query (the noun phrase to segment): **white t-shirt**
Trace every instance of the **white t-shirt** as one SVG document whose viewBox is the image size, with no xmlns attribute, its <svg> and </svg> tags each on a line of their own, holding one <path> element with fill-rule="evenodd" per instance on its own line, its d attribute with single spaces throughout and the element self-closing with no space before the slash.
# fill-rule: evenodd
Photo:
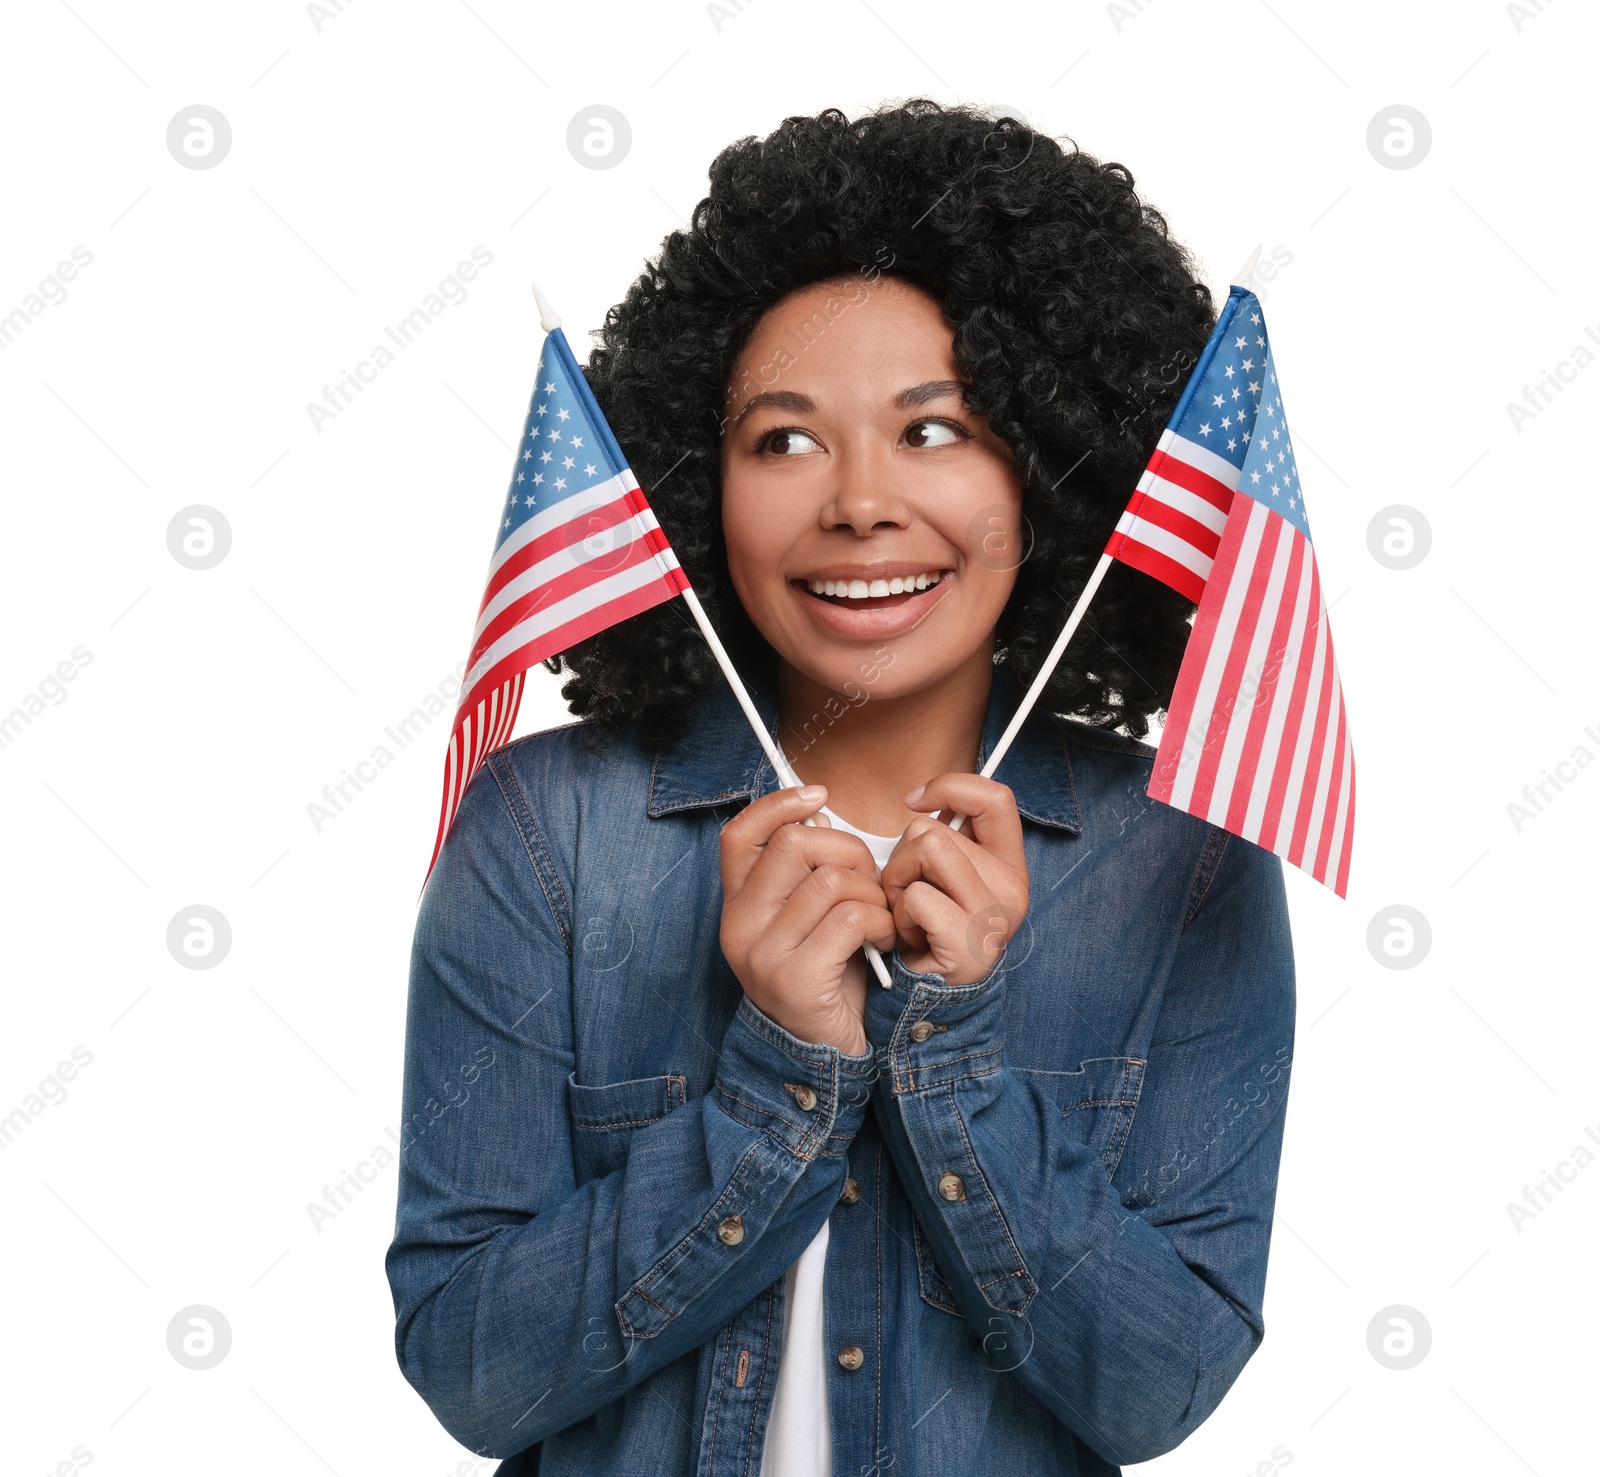
<svg viewBox="0 0 1600 1477">
<path fill-rule="evenodd" d="M 765 1438 L 760 1477 L 831 1477 L 831 1421 L 828 1404 L 829 1352 L 826 1346 L 823 1284 L 830 1225 L 826 1222 L 785 1277 L 785 1314 L 777 1383 Z M 900 838 L 863 832 L 822 806 L 832 826 L 860 837 L 868 846 L 880 871 Z"/>
</svg>

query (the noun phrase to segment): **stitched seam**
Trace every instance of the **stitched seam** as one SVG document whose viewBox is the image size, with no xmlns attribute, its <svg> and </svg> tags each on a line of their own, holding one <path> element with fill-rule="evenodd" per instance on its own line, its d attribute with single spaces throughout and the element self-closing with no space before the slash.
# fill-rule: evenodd
<svg viewBox="0 0 1600 1477">
<path fill-rule="evenodd" d="M 908 1090 L 907 1095 L 916 1090 L 932 1091 L 964 1081 L 980 1080 L 1004 1069 L 1003 1062 L 987 1068 L 963 1072 L 953 1079 L 936 1081 L 927 1085 L 921 1089 L 916 1089 L 908 1080 Z M 933 1076 L 937 1069 L 933 1068 L 925 1068 L 921 1071 L 924 1077 Z"/>
<path fill-rule="evenodd" d="M 752 1129 L 767 1133 L 796 1157 L 809 1162 L 813 1157 L 811 1150 L 818 1135 L 814 1130 L 803 1130 L 798 1144 L 792 1147 L 776 1136 L 771 1134 L 771 1123 L 754 1123 L 735 1114 L 729 1114 Z M 775 1120 L 787 1128 L 794 1129 L 792 1125 L 776 1111 L 745 1101 L 718 1082 L 716 1089 L 718 1094 L 769 1120 Z"/>
<path fill-rule="evenodd" d="M 984 1051 L 967 1053 L 960 1056 L 929 1062 L 924 1062 L 918 1070 L 928 1073 L 952 1066 L 964 1061 L 978 1060 L 1000 1054 L 1002 1048 L 996 1047 Z"/>
<path fill-rule="evenodd" d="M 767 1295 L 766 1321 L 767 1327 L 763 1342 L 761 1367 L 756 1386 L 749 1397 L 752 1413 L 760 1407 L 760 1395 L 770 1363 L 770 1351 L 772 1339 L 772 1309 L 774 1297 L 769 1287 Z M 743 1470 L 748 1477 L 757 1447 L 756 1438 L 757 1431 L 755 1423 L 752 1419 L 747 1432 Z"/>
<path fill-rule="evenodd" d="M 1185 912 L 1182 926 L 1186 927 L 1196 914 L 1206 895 L 1220 865 L 1223 854 L 1231 837 L 1230 833 L 1213 827 L 1196 866 L 1191 901 Z M 1209 858 L 1210 863 L 1209 870 L 1205 867 Z"/>
<path fill-rule="evenodd" d="M 698 1236 L 716 1220 L 721 1220 L 720 1210 L 730 1202 L 733 1185 L 740 1178 L 759 1146 L 759 1142 L 750 1146 L 735 1167 L 727 1185 L 702 1218 L 671 1250 L 665 1253 L 630 1289 L 630 1295 L 636 1293 L 650 1302 L 670 1318 L 675 1316 L 641 1290 L 646 1284 L 659 1279 L 672 1270 Z"/>
<path fill-rule="evenodd" d="M 608 1122 L 579 1122 L 574 1119 L 573 1126 L 577 1130 L 602 1132 L 620 1128 L 630 1128 L 647 1125 L 659 1121 L 666 1114 L 659 1114 L 649 1118 Z"/>
<path fill-rule="evenodd" d="M 711 1429 L 709 1434 L 705 1459 L 707 1471 L 714 1471 L 714 1457 L 715 1443 L 725 1389 L 725 1381 L 715 1379 L 716 1389 L 715 1403 L 713 1407 Z M 734 1335 L 733 1323 L 731 1319 L 723 1334 L 724 1348 L 717 1362 L 725 1366 L 727 1355 L 727 1349 L 731 1349 Z"/>
<path fill-rule="evenodd" d="M 1017 1271 L 1004 1274 L 986 1282 L 978 1284 L 979 1290 L 985 1290 L 1008 1280 L 1019 1277 L 1027 1277 L 1025 1272 Z"/>
<path fill-rule="evenodd" d="M 1022 1275 L 1031 1288 L 1023 1306 L 1024 1310 L 1031 1303 L 1034 1293 L 1032 1289 L 1031 1278 L 1027 1276 L 1025 1262 L 1012 1236 L 1008 1223 L 979 1166 L 965 1126 L 956 1103 L 956 1086 L 953 1082 L 949 1087 L 951 1109 L 968 1154 L 969 1161 L 1000 1226 L 1019 1270 L 1012 1275 Z"/>
<path fill-rule="evenodd" d="M 542 892 L 570 959 L 572 955 L 571 906 L 559 877 L 551 864 L 531 808 L 514 774 L 497 754 L 492 754 L 487 762 L 507 810 L 531 863 Z M 551 891 L 552 882 L 560 897 L 560 906 Z M 519 814 L 519 804 L 526 817 L 526 828 L 523 814 Z M 514 797 L 507 789 L 508 782 Z M 547 869 L 551 875 L 547 882 Z"/>
<path fill-rule="evenodd" d="M 919 1272 L 919 1291 L 926 1302 L 945 1312 L 961 1317 L 961 1311 L 954 1301 L 954 1293 L 939 1271 L 933 1257 L 931 1246 L 913 1211 L 914 1248 L 917 1256 Z M 935 1278 L 951 1292 L 951 1300 L 947 1302 L 941 1298 L 932 1284 Z"/>
</svg>

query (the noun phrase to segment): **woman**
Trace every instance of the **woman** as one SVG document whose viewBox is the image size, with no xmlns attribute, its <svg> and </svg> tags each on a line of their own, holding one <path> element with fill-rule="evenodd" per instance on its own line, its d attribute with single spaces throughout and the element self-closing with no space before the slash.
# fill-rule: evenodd
<svg viewBox="0 0 1600 1477">
<path fill-rule="evenodd" d="M 679 601 L 624 622 L 554 662 L 579 722 L 502 748 L 471 786 L 427 889 L 415 938 L 407 1034 L 405 1147 L 390 1272 L 400 1366 L 451 1434 L 516 1474 L 1106 1473 L 1170 1450 L 1212 1412 L 1257 1344 L 1293 1031 L 1293 966 L 1280 865 L 1272 855 L 1145 797 L 1153 750 L 1138 740 L 1170 694 L 1191 607 L 1143 574 L 1115 565 L 1075 645 L 992 781 L 976 777 L 1105 541 L 1214 319 L 1209 295 L 1127 175 L 1012 122 L 918 101 L 849 121 L 833 110 L 729 147 L 712 166 L 712 194 L 610 315 L 588 375 L 670 539 L 805 786 L 783 790 Z M 882 949 L 894 983 L 880 989 L 861 951 Z"/>
</svg>

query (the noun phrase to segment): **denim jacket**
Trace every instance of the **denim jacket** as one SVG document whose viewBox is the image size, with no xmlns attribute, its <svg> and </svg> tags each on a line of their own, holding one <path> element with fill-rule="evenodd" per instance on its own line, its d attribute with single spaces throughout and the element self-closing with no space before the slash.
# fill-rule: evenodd
<svg viewBox="0 0 1600 1477">
<path fill-rule="evenodd" d="M 825 1313 L 835 1477 L 1106 1474 L 1174 1448 L 1213 1411 L 1263 1336 L 1262 1301 L 1293 1039 L 1294 975 L 1281 865 L 1270 853 L 1146 797 L 1153 749 L 1035 710 L 997 772 L 1019 802 L 1032 890 L 1026 919 L 983 980 L 956 988 L 891 956 L 892 989 L 869 977 L 865 1056 L 799 1040 L 751 1005 L 720 952 L 719 828 L 777 780 L 725 685 L 696 698 L 682 739 L 647 747 L 629 730 L 593 753 L 579 724 L 532 735 L 494 753 L 472 783 L 421 902 L 410 972 L 397 1224 L 387 1256 L 400 1367 L 446 1430 L 511 1475 L 756 1477 L 781 1344 L 784 1273 L 828 1220 Z M 998 669 L 987 706 L 982 754 L 990 753 L 1019 697 Z M 776 696 L 758 685 L 751 694 L 775 734 Z"/>
</svg>

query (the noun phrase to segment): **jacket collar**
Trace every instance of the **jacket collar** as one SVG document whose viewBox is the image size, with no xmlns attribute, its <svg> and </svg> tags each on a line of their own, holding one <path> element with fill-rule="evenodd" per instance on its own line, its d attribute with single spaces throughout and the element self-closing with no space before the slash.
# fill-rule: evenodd
<svg viewBox="0 0 1600 1477">
<path fill-rule="evenodd" d="M 778 787 L 778 780 L 731 688 L 725 682 L 693 699 L 684 730 L 677 740 L 656 746 L 647 810 L 652 819 L 680 811 L 758 797 Z M 1035 706 L 1002 761 L 995 777 L 1011 788 L 1024 818 L 1075 834 L 1081 833 L 1081 818 L 1068 747 L 1055 720 Z M 1004 670 L 996 667 L 987 705 L 979 763 L 988 757 L 1019 705 L 1020 693 Z M 749 694 L 768 732 L 777 738 L 777 694 L 768 681 L 746 678 Z"/>
</svg>

